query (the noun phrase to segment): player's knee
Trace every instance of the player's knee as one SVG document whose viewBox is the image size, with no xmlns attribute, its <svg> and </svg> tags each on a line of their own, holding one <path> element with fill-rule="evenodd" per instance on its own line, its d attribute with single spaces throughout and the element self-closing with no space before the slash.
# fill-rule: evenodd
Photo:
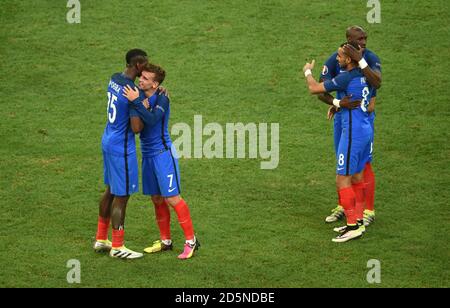
<svg viewBox="0 0 450 308">
<path fill-rule="evenodd" d="M 336 186 L 338 190 L 348 187 L 351 187 L 351 182 L 352 176 L 348 176 L 338 175 L 336 177 Z"/>
<path fill-rule="evenodd" d="M 113 194 L 112 196 L 110 188 L 108 185 L 102 197 L 102 199 L 111 199 L 113 198 Z"/>
<path fill-rule="evenodd" d="M 177 205 L 181 200 L 181 199 L 180 195 L 175 196 L 166 198 L 165 198 L 167 203 L 171 206 L 173 207 Z"/>
<path fill-rule="evenodd" d="M 155 205 L 160 205 L 164 202 L 164 198 L 163 197 L 158 195 L 153 195 L 155 196 L 151 196 L 152 203 Z"/>
<path fill-rule="evenodd" d="M 116 204 L 122 207 L 126 206 L 127 203 L 129 199 L 129 196 L 115 196 L 114 199 L 113 204 Z"/>
<path fill-rule="evenodd" d="M 354 175 L 353 175 L 351 180 L 352 184 L 356 184 L 362 182 L 363 180 L 363 173 L 361 172 L 362 173 L 358 173 Z"/>
</svg>

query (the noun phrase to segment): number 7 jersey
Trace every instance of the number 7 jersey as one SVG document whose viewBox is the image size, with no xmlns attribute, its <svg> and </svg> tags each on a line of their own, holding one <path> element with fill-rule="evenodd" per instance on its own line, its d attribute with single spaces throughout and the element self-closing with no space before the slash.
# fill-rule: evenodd
<svg viewBox="0 0 450 308">
<path fill-rule="evenodd" d="M 135 86 L 134 81 L 130 79 L 121 73 L 116 73 L 111 77 L 107 91 L 107 122 L 102 139 L 102 150 L 108 153 L 122 156 L 137 152 L 136 151 L 135 136 L 130 126 L 130 115 L 129 108 L 131 107 L 126 97 L 123 96 L 123 91 L 127 84 L 134 88 Z"/>
</svg>

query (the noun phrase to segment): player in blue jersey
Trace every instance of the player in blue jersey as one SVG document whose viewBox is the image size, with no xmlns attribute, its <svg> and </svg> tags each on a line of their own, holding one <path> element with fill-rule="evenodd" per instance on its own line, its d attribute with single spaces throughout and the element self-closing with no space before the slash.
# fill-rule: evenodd
<svg viewBox="0 0 450 308">
<path fill-rule="evenodd" d="M 142 171 L 143 193 L 150 196 L 155 208 L 156 218 L 160 232 L 160 240 L 154 242 L 152 246 L 143 250 L 148 253 L 170 250 L 173 248 L 170 230 L 170 206 L 175 210 L 180 225 L 183 230 L 186 240 L 183 251 L 177 258 L 182 259 L 191 258 L 200 245 L 194 234 L 193 226 L 188 205 L 180 196 L 181 191 L 180 184 L 180 175 L 177 156 L 172 144 L 168 128 L 170 113 L 170 106 L 168 97 L 158 95 L 158 87 L 165 79 L 165 71 L 159 66 L 148 64 L 144 67 L 139 84 L 141 94 L 135 89 L 128 87 L 124 94 L 132 103 L 133 108 L 132 116 L 142 120 L 140 136 L 142 155 Z"/>
<path fill-rule="evenodd" d="M 352 45 L 348 44 L 343 48 L 354 61 L 358 62 L 360 67 L 369 84 L 374 88 L 377 89 L 381 86 L 381 63 L 378 57 L 371 51 L 366 48 L 367 38 L 366 32 L 360 26 L 352 26 L 347 29 L 346 34 L 347 42 L 352 42 L 361 49 L 357 51 Z M 375 218 L 374 203 L 375 179 L 371 164 L 372 158 L 372 152 L 368 153 L 369 159 L 365 167 L 364 176 L 366 185 L 365 194 L 365 199 L 366 209 L 364 213 L 364 222 L 367 227 Z M 328 93 L 318 95 L 319 99 L 331 106 L 328 112 L 328 118 L 331 119 L 334 115 L 334 137 L 335 151 L 337 151 L 341 135 L 341 114 L 338 108 L 345 107 L 349 107 L 348 102 L 340 97 L 338 92 L 336 99 Z M 326 62 L 323 68 L 320 81 L 330 80 L 338 75 L 341 69 L 336 58 L 337 53 L 334 53 Z M 344 216 L 344 211 L 342 206 L 339 204 L 326 219 L 326 222 L 335 222 Z M 371 112 L 369 118 L 373 127 L 375 115 L 374 111 L 376 98 L 376 91 L 375 89 L 367 111 Z M 356 106 L 350 106 L 351 109 Z"/>
<path fill-rule="evenodd" d="M 344 227 L 335 229 L 340 235 L 332 240 L 336 242 L 343 242 L 360 237 L 365 230 L 363 223 L 364 199 L 364 186 L 363 171 L 368 159 L 366 153 L 370 150 L 372 134 L 372 127 L 369 120 L 369 114 L 367 110 L 374 89 L 369 85 L 361 70 L 358 66 L 358 62 L 354 61 L 345 50 L 343 44 L 339 49 L 336 57 L 342 70 L 340 74 L 334 78 L 320 83 L 315 80 L 311 71 L 314 67 L 314 61 L 305 65 L 303 69 L 311 95 L 337 91 L 341 97 L 350 96 L 352 100 L 361 100 L 359 107 L 354 109 L 342 108 L 341 113 L 341 136 L 336 157 L 337 163 L 336 171 L 337 175 L 336 182 L 340 202 L 344 208 L 348 224 Z M 358 45 L 351 43 L 357 49 Z"/>
<path fill-rule="evenodd" d="M 97 234 L 94 249 L 98 251 L 109 251 L 111 257 L 126 259 L 141 258 L 143 254 L 127 249 L 124 245 L 124 228 L 126 208 L 130 195 L 138 191 L 138 170 L 135 141 L 135 135 L 139 128 L 139 123 L 136 118 L 130 117 L 130 106 L 128 100 L 123 96 L 124 88 L 128 86 L 134 86 L 134 81 L 141 73 L 143 68 L 148 61 L 146 52 L 139 49 L 132 49 L 126 55 L 126 67 L 123 73 L 115 73 L 110 79 L 107 91 L 107 122 L 102 139 L 102 146 L 104 165 L 104 181 L 107 188 L 100 202 Z M 108 239 L 108 233 L 110 221 L 112 225 L 112 244 Z"/>
</svg>

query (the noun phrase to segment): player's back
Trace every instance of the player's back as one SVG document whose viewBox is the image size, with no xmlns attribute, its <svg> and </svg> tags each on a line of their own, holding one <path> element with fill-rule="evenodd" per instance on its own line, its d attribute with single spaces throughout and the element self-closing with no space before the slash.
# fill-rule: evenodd
<svg viewBox="0 0 450 308">
<path fill-rule="evenodd" d="M 168 128 L 168 124 L 170 116 L 170 106 L 168 102 L 169 99 L 164 95 L 159 95 L 159 92 L 155 92 L 149 99 L 150 109 L 158 108 L 167 108 L 167 110 L 164 110 L 164 116 L 153 126 L 149 126 L 145 125 L 143 130 L 140 134 L 142 157 L 150 157 L 154 156 L 158 154 L 162 151 L 167 150 L 171 148 L 172 144 Z M 161 105 L 167 106 L 163 107 Z"/>
<path fill-rule="evenodd" d="M 126 85 L 134 86 L 134 82 L 121 73 L 116 73 L 111 78 L 108 87 L 107 94 L 108 98 L 107 115 L 107 122 L 102 139 L 102 148 L 105 152 L 118 155 L 125 155 L 133 153 L 136 151 L 135 140 L 134 134 L 130 127 L 129 102 L 123 95 L 123 90 Z"/>
</svg>

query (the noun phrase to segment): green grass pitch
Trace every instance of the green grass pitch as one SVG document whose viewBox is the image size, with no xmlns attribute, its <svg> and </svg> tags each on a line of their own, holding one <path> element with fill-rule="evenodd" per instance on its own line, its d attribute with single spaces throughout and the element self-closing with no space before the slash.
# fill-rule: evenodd
<svg viewBox="0 0 450 308">
<path fill-rule="evenodd" d="M 449 38 L 450 5 L 447 0 L 381 1 L 381 24 L 368 24 L 366 1 L 351 0 L 317 1 L 288 0 L 252 1 L 81 1 L 81 24 L 68 24 L 66 1 L 39 0 L 31 2 L 3 0 L 0 12 L 0 89 L 1 93 L 0 114 L 0 287 L 408 287 L 450 287 L 450 225 L 450 151 Z M 175 257 L 182 250 L 183 236 L 172 211 L 172 227 L 176 250 L 130 262 L 122 262 L 92 251 L 99 199 L 104 189 L 100 142 L 105 123 L 106 87 L 111 74 L 123 70 L 125 51 L 136 47 L 146 49 L 152 61 L 162 65 L 169 72 L 165 84 L 171 93 L 171 124 L 183 122 L 193 125 L 194 115 L 202 115 L 204 123 L 280 123 L 280 163 L 275 170 L 260 170 L 261 159 L 180 159 L 183 195 L 190 205 L 195 228 L 203 247 L 194 258 L 183 263 Z M 346 27 L 354 24 L 362 25 L 369 34 L 368 47 L 379 55 L 383 64 L 383 85 L 378 94 L 374 167 L 377 183 L 376 200 L 377 220 L 362 239 L 344 244 L 331 243 L 332 229 L 323 219 L 336 204 L 332 124 L 325 119 L 326 106 L 307 93 L 303 76 L 299 73 L 306 60 L 316 59 L 316 76 L 327 57 L 344 41 Z M 153 208 L 143 195 L 132 195 L 127 211 L 126 242 L 130 248 L 140 250 L 158 237 Z M 81 284 L 67 284 L 67 264 L 71 258 L 81 262 Z M 369 284 L 366 279 L 370 258 L 381 261 L 381 284 Z"/>
</svg>

